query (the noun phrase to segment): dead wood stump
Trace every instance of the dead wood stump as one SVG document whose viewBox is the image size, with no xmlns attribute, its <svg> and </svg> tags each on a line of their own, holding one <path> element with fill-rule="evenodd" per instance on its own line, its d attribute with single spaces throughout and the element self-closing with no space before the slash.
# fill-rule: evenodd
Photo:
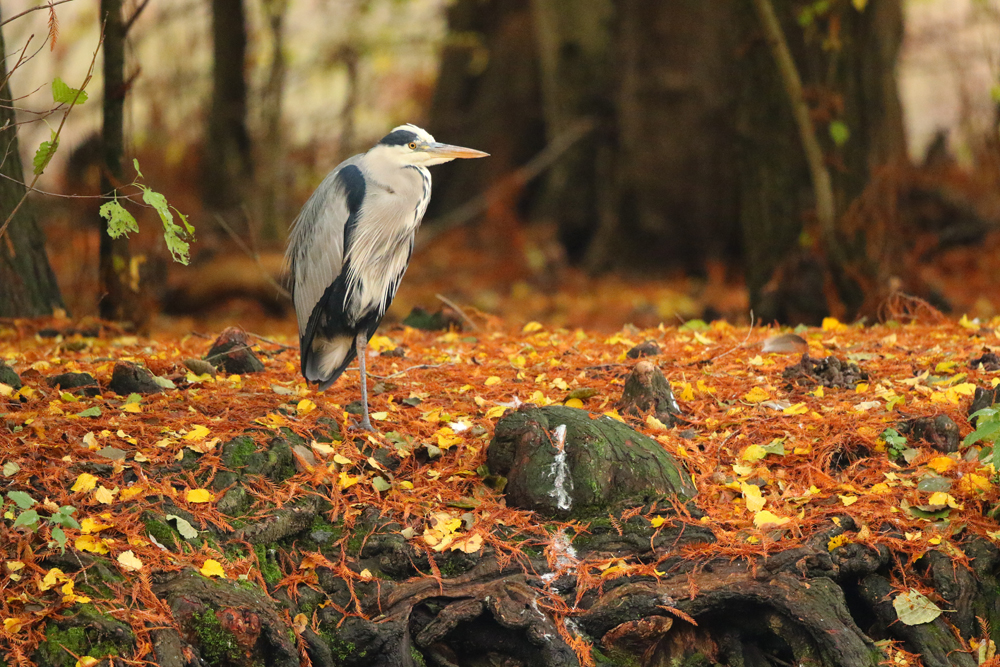
<svg viewBox="0 0 1000 667">
<path fill-rule="evenodd" d="M 668 426 L 675 425 L 675 415 L 681 414 L 670 385 L 658 367 L 646 360 L 637 363 L 626 381 L 622 396 L 616 407 L 623 413 L 638 416 L 651 414 Z"/>
</svg>

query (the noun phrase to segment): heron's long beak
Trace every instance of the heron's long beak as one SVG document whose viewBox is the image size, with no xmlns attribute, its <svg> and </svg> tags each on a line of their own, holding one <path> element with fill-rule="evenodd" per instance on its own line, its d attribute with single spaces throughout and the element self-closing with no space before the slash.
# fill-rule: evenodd
<svg viewBox="0 0 1000 667">
<path fill-rule="evenodd" d="M 424 151 L 430 154 L 441 157 L 453 159 L 458 158 L 463 158 L 465 159 L 486 157 L 490 154 L 473 149 L 452 145 L 434 142 L 426 145 Z"/>
</svg>

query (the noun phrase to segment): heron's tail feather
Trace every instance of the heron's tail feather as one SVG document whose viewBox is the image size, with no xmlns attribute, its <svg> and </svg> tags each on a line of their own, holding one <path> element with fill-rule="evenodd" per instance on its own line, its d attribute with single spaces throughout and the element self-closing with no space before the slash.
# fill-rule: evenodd
<svg viewBox="0 0 1000 667">
<path fill-rule="evenodd" d="M 318 336 L 313 339 L 303 364 L 303 373 L 307 380 L 320 383 L 319 391 L 323 391 L 332 386 L 356 356 L 353 338 L 348 336 L 339 336 L 332 338 L 323 338 Z"/>
</svg>

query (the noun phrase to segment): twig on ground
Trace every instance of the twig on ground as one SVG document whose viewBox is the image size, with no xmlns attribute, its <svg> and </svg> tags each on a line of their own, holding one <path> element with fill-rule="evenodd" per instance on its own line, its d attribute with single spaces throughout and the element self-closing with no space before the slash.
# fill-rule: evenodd
<svg viewBox="0 0 1000 667">
<path fill-rule="evenodd" d="M 375 375 L 369 372 L 367 375 L 374 378 L 383 380 L 392 378 L 409 372 L 413 370 L 430 369 L 453 365 L 450 362 L 438 364 L 426 364 L 416 365 L 391 374 L 384 376 Z"/>
<path fill-rule="evenodd" d="M 473 330 L 478 331 L 479 327 L 459 306 L 449 299 L 440 294 L 435 294 L 435 297 L 454 310 L 471 326 Z"/>
<path fill-rule="evenodd" d="M 713 362 L 729 354 L 738 349 L 743 348 L 750 337 L 752 333 L 754 322 L 754 314 L 752 310 L 750 312 L 750 325 L 745 338 L 740 344 L 708 360 L 709 362 Z"/>
</svg>

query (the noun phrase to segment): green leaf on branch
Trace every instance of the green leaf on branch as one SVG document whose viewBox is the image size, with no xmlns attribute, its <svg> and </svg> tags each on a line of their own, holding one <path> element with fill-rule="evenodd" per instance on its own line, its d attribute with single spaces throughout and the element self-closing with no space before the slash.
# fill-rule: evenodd
<svg viewBox="0 0 1000 667">
<path fill-rule="evenodd" d="M 137 158 L 133 158 L 133 164 L 139 178 L 144 178 L 144 177 L 139 167 L 139 163 Z"/>
<path fill-rule="evenodd" d="M 59 140 L 55 132 L 52 132 L 50 141 L 42 142 L 35 154 L 33 160 L 33 171 L 36 176 L 42 174 L 56 152 L 58 148 Z"/>
<path fill-rule="evenodd" d="M 88 94 L 84 91 L 70 87 L 57 76 L 52 83 L 52 92 L 54 101 L 59 104 L 66 104 L 73 103 L 75 98 L 78 105 L 85 103 L 88 98 Z"/>
<path fill-rule="evenodd" d="M 34 510 L 28 510 L 19 515 L 14 522 L 12 527 L 15 528 L 24 526 L 29 527 L 36 527 L 39 521 L 39 514 Z"/>
<path fill-rule="evenodd" d="M 850 131 L 846 124 L 836 119 L 829 124 L 829 133 L 836 146 L 841 147 L 850 139 Z"/>
<path fill-rule="evenodd" d="M 165 197 L 160 193 L 156 192 L 145 186 L 138 184 L 143 191 L 143 201 L 155 209 L 159 215 L 164 227 L 164 240 L 175 261 L 185 265 L 189 264 L 189 243 L 181 237 L 187 233 L 185 229 L 175 223 L 172 211 Z M 187 229 L 193 232 L 193 229 L 182 216 L 182 221 Z"/>
<path fill-rule="evenodd" d="M 131 232 L 138 232 L 139 228 L 134 216 L 123 207 L 116 198 L 102 205 L 99 210 L 99 214 L 108 221 L 107 232 L 112 238 L 118 238 Z"/>
</svg>

